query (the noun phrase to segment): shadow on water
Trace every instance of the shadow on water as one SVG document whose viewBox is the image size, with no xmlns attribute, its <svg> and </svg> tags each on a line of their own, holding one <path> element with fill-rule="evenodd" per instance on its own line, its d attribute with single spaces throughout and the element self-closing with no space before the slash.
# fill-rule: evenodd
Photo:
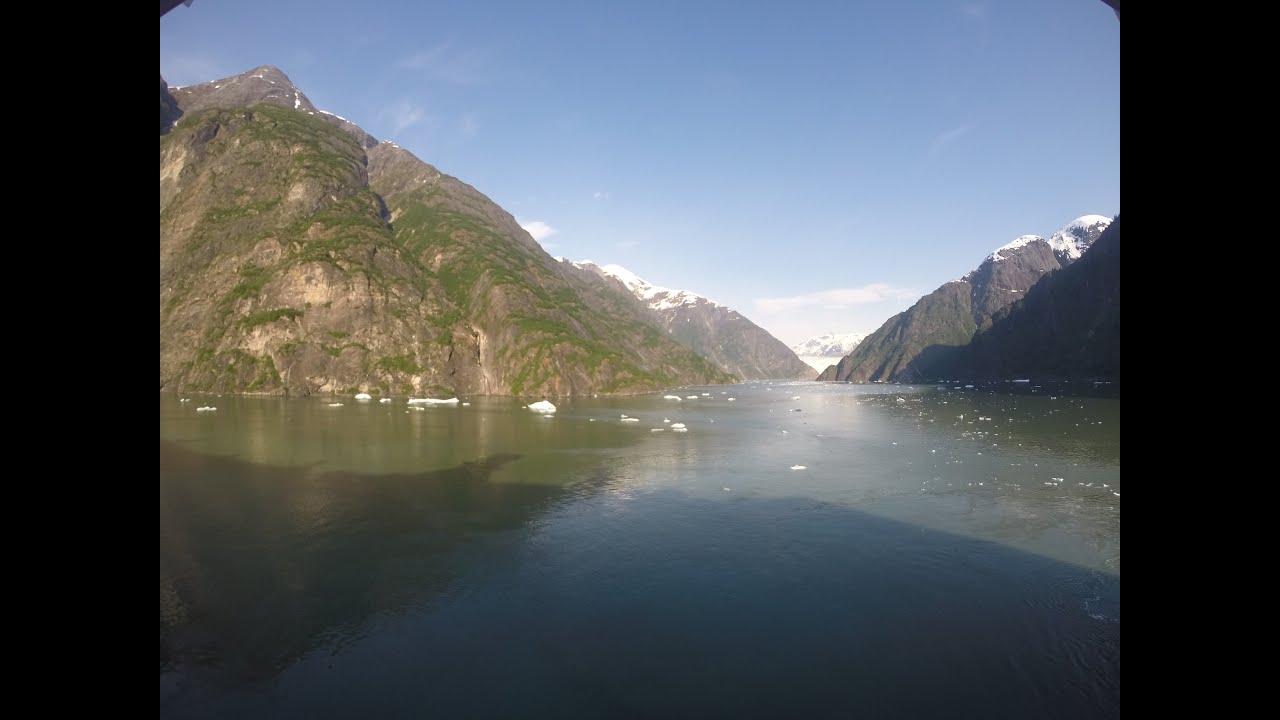
<svg viewBox="0 0 1280 720">
<path fill-rule="evenodd" d="M 493 484 L 486 481 L 499 468 L 520 458 L 516 454 L 498 454 L 441 471 L 369 476 L 346 472 L 316 472 L 307 468 L 262 466 L 230 458 L 203 455 L 160 441 L 160 665 L 162 674 L 183 667 L 200 667 L 233 684 L 265 682 L 315 646 L 351 635 L 373 615 L 398 612 L 446 589 L 456 571 L 448 554 L 466 540 L 517 528 L 564 492 L 543 486 Z"/>
<path fill-rule="evenodd" d="M 614 718 L 684 717 L 1119 718 L 1119 578 L 981 540 L 926 529 L 810 498 L 702 499 L 671 488 L 631 493 L 624 476 L 604 469 L 576 489 L 486 483 L 494 468 L 513 458 L 500 456 L 425 475 L 377 476 L 270 469 L 195 454 L 162 443 L 161 532 L 161 713 L 163 717 L 499 717 Z"/>
</svg>

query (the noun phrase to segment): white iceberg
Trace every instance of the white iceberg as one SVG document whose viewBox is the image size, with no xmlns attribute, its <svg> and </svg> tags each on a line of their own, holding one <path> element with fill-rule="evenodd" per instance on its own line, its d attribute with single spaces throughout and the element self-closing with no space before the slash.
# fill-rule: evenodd
<svg viewBox="0 0 1280 720">
<path fill-rule="evenodd" d="M 362 392 L 355 395 L 354 398 L 359 401 L 368 401 L 372 399 L 371 395 Z"/>
<path fill-rule="evenodd" d="M 555 405 L 546 400 L 542 400 L 528 405 L 527 408 L 535 412 L 544 413 L 554 413 L 557 409 Z"/>
</svg>

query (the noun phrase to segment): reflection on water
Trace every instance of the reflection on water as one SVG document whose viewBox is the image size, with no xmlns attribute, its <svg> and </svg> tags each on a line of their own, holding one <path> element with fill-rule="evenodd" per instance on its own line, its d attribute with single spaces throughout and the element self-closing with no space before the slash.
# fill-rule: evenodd
<svg viewBox="0 0 1280 720">
<path fill-rule="evenodd" d="M 161 398 L 161 713 L 167 717 L 529 716 L 591 717 L 820 715 L 1110 717 L 1119 713 L 1119 400 L 899 386 L 757 383 L 729 388 L 682 389 L 680 402 L 654 396 L 564 401 L 554 417 L 537 416 L 513 400 L 477 398 L 471 406 L 409 411 L 401 400 L 391 404 L 248 398 Z M 216 413 L 195 413 L 199 404 L 217 405 Z"/>
</svg>

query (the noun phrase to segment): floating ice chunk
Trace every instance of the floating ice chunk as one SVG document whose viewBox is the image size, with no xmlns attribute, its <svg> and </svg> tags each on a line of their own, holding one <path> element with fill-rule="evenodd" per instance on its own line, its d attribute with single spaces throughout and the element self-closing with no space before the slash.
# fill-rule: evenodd
<svg viewBox="0 0 1280 720">
<path fill-rule="evenodd" d="M 687 428 L 683 427 L 678 427 L 678 428 L 673 426 L 672 430 L 674 431 L 672 432 L 677 432 L 682 433 L 687 432 Z"/>
<path fill-rule="evenodd" d="M 528 405 L 527 408 L 533 411 L 543 413 L 554 413 L 557 409 L 555 405 L 546 400 L 542 400 Z"/>
<path fill-rule="evenodd" d="M 353 398 L 359 401 L 368 401 L 372 399 L 371 395 L 364 393 L 358 393 Z"/>
<path fill-rule="evenodd" d="M 665 395 L 663 399 L 680 401 L 682 398 L 678 396 L 674 395 Z"/>
<path fill-rule="evenodd" d="M 705 392 L 700 394 L 702 395 L 700 396 L 706 397 L 710 396 L 710 393 Z"/>
<path fill-rule="evenodd" d="M 696 395 L 689 395 L 691 396 L 686 396 L 686 399 L 690 399 L 694 400 L 698 399 L 698 396 Z"/>
<path fill-rule="evenodd" d="M 799 400 L 802 398 L 799 396 L 794 396 L 793 395 L 792 400 Z"/>
<path fill-rule="evenodd" d="M 683 423 L 672 423 L 671 426 L 672 429 L 685 429 L 686 425 Z"/>
<path fill-rule="evenodd" d="M 651 432 L 661 432 L 665 431 L 665 428 L 653 428 L 652 427 Z"/>
<path fill-rule="evenodd" d="M 625 422 L 639 422 L 638 418 L 625 417 L 620 421 Z"/>
<path fill-rule="evenodd" d="M 897 397 L 896 400 L 897 403 L 906 403 L 905 399 L 901 397 Z"/>
<path fill-rule="evenodd" d="M 425 398 L 424 401 L 427 404 L 458 404 L 460 400 L 456 397 L 445 399 Z"/>
<path fill-rule="evenodd" d="M 806 469 L 806 466 L 797 464 L 790 467 L 790 469 L 794 471 L 797 470 L 802 470 Z"/>
<path fill-rule="evenodd" d="M 203 406 L 196 408 L 197 412 L 213 412 L 217 410 L 217 408 L 212 406 Z"/>
<path fill-rule="evenodd" d="M 186 403 L 191 402 L 190 398 L 184 398 L 179 400 L 180 403 Z"/>
<path fill-rule="evenodd" d="M 464 406 L 469 406 L 472 404 L 469 402 L 462 402 L 461 405 Z"/>
<path fill-rule="evenodd" d="M 336 403 L 331 403 L 327 406 L 332 407 L 341 407 L 345 404 L 338 402 L 334 402 Z"/>
<path fill-rule="evenodd" d="M 389 404 L 393 401 L 392 400 L 391 398 L 382 398 L 378 401 L 382 404 Z"/>
</svg>

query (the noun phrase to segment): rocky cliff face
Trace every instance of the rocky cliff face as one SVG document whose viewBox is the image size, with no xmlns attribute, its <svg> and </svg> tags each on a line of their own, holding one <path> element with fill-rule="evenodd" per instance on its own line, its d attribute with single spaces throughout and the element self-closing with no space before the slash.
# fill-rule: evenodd
<svg viewBox="0 0 1280 720">
<path fill-rule="evenodd" d="M 1030 378 L 1038 380 L 1120 380 L 1120 220 L 1117 216 L 1077 262 L 1043 277 L 1022 298 L 997 312 L 989 329 L 978 332 L 968 346 L 946 349 L 932 357 L 920 357 L 921 370 L 935 377 L 961 377 L 980 380 Z"/>
<path fill-rule="evenodd" d="M 893 381 L 914 381 L 934 377 L 933 370 L 916 361 L 930 347 L 958 347 L 967 345 L 977 332 L 991 327 L 994 315 L 1020 298 L 1045 275 L 1074 262 L 1099 236 L 1111 221 L 1103 216 L 1090 215 L 1078 218 L 1048 239 L 1033 235 L 1021 236 L 990 254 L 977 269 L 924 297 L 911 308 L 891 318 L 836 365 L 823 372 L 817 379 L 856 382 Z"/>
<path fill-rule="evenodd" d="M 797 357 L 791 349 L 735 310 L 690 291 L 669 289 L 653 285 L 618 265 L 599 266 L 590 261 L 576 262 L 561 260 L 566 268 L 573 268 L 583 273 L 582 277 L 593 277 L 631 294 L 653 315 L 671 338 L 742 380 L 789 379 L 812 379 L 815 371 Z"/>
<path fill-rule="evenodd" d="M 656 326 L 564 272 L 506 213 L 482 194 L 388 142 L 379 142 L 350 122 L 319 110 L 277 69 L 261 67 L 237 77 L 173 90 L 184 117 L 160 142 L 160 376 L 162 389 L 276 393 L 485 394 L 541 396 L 640 392 L 674 385 L 730 382 L 734 379 L 665 336 Z"/>
<path fill-rule="evenodd" d="M 166 82 L 163 77 L 160 77 L 160 135 L 166 134 L 169 130 L 182 114 L 177 102 L 170 92 Z"/>
</svg>

